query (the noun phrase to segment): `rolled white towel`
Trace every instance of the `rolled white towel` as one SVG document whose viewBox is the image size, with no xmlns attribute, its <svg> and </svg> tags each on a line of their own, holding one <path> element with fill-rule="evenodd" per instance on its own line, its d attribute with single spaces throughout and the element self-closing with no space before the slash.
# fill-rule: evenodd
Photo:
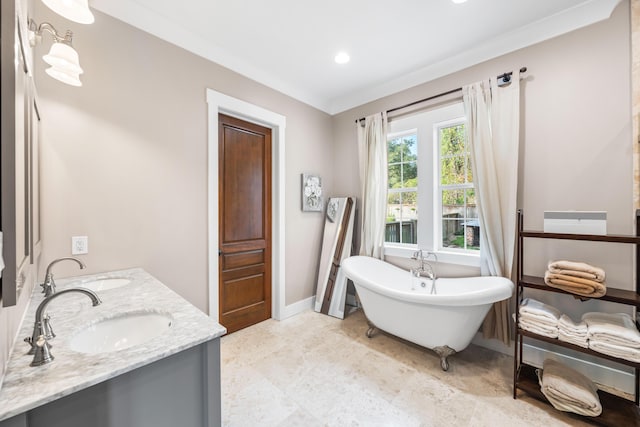
<svg viewBox="0 0 640 427">
<path fill-rule="evenodd" d="M 590 339 L 588 342 L 589 348 L 595 351 L 623 359 L 635 362 L 640 364 L 640 349 L 628 347 L 601 341 L 596 339 Z"/>
<path fill-rule="evenodd" d="M 617 313 L 613 314 L 598 312 L 590 312 L 585 314 L 581 317 L 588 327 L 588 338 L 632 348 L 640 348 L 640 333 L 636 327 L 632 317 L 625 313 Z"/>
<path fill-rule="evenodd" d="M 567 335 L 578 337 L 582 337 L 587 338 L 588 330 L 587 324 L 583 321 L 575 323 L 568 315 L 564 314 L 559 318 L 558 325 L 560 331 Z"/>
<path fill-rule="evenodd" d="M 549 324 L 554 324 L 556 325 L 562 313 L 554 307 L 531 298 L 525 298 L 520 306 L 519 311 L 522 316 L 529 315 L 544 321 Z"/>
<path fill-rule="evenodd" d="M 531 322 L 524 319 L 520 318 L 519 326 L 523 329 L 534 333 L 552 338 L 558 338 L 558 330 L 557 326 L 548 326 L 535 322 Z"/>
<path fill-rule="evenodd" d="M 550 359 L 546 359 L 543 364 L 543 370 L 539 377 L 542 392 L 552 405 L 557 409 L 567 412 L 571 412 L 587 416 L 599 416 L 602 412 L 602 407 L 597 392 L 598 388 L 592 381 L 580 373 L 569 367 L 561 363 Z"/>
</svg>

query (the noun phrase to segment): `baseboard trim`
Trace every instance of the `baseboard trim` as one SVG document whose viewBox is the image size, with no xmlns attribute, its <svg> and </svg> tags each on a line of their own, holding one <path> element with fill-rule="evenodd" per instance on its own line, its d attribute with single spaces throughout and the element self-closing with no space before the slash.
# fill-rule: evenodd
<svg viewBox="0 0 640 427">
<path fill-rule="evenodd" d="M 275 320 L 283 320 L 301 313 L 314 307 L 315 296 L 313 296 L 308 298 L 289 305 L 286 305 L 282 311 L 280 318 Z"/>
<path fill-rule="evenodd" d="M 631 367 L 629 372 L 611 367 L 602 365 L 561 353 L 556 351 L 552 351 L 529 344 L 523 344 L 524 362 L 536 367 L 542 367 L 545 358 L 550 358 L 563 363 L 582 373 L 596 383 L 634 395 L 634 388 L 635 378 Z M 498 340 L 484 338 L 479 331 L 474 338 L 472 343 L 492 350 L 498 352 L 512 356 L 514 355 L 514 343 L 508 346 Z"/>
</svg>

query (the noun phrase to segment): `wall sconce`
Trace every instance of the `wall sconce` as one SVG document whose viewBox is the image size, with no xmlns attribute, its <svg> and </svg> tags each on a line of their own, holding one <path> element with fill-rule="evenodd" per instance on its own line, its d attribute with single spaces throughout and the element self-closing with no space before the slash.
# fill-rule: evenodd
<svg viewBox="0 0 640 427">
<path fill-rule="evenodd" d="M 74 86 L 82 86 L 79 76 L 83 71 L 79 64 L 79 58 L 77 53 L 71 44 L 73 34 L 69 29 L 64 36 L 61 36 L 51 24 L 46 22 L 37 25 L 33 19 L 29 19 L 29 27 L 30 43 L 32 47 L 42 40 L 42 32 L 48 32 L 53 36 L 54 42 L 48 54 L 43 56 L 43 60 L 51 66 L 45 70 L 48 75 L 64 83 Z"/>
<path fill-rule="evenodd" d="M 88 6 L 88 0 L 41 0 L 45 5 L 58 14 L 72 21 L 83 24 L 90 24 L 94 22 L 94 17 Z"/>
</svg>

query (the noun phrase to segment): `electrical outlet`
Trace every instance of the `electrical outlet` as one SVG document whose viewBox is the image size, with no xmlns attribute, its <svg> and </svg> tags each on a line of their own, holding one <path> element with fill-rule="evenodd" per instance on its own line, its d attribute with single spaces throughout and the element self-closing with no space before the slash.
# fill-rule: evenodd
<svg viewBox="0 0 640 427">
<path fill-rule="evenodd" d="M 73 236 L 71 239 L 71 251 L 72 255 L 88 254 L 88 236 Z"/>
</svg>

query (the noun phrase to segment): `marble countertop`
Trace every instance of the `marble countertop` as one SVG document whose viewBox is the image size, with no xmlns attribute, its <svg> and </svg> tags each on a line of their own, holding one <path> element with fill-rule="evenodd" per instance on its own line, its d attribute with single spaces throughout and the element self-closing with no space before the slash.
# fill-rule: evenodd
<svg viewBox="0 0 640 427">
<path fill-rule="evenodd" d="M 184 350 L 224 335 L 226 329 L 142 269 L 138 268 L 56 280 L 57 290 L 80 286 L 89 281 L 104 278 L 124 278 L 132 281 L 115 289 L 96 291 L 103 303 L 93 308 L 90 298 L 79 293 L 62 294 L 48 304 L 46 311 L 51 316 L 51 323 L 56 337 L 50 341 L 55 359 L 52 363 L 37 367 L 29 366 L 34 356 L 26 354 L 30 347 L 23 342 L 24 337 L 31 336 L 37 307 L 44 298 L 38 285 L 34 291 L 14 346 L 0 390 L 0 421 L 6 419 L 65 396 Z M 91 323 L 131 312 L 151 312 L 162 313 L 171 317 L 171 325 L 166 332 L 142 344 L 117 351 L 98 354 L 86 354 L 73 351 L 68 347 L 71 337 Z"/>
</svg>

